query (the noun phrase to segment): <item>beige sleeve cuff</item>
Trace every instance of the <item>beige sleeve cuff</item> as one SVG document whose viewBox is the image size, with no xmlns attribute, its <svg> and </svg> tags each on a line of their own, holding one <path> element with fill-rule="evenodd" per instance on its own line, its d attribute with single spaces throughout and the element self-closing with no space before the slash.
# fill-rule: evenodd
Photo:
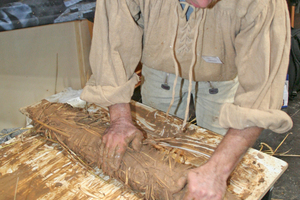
<svg viewBox="0 0 300 200">
<path fill-rule="evenodd" d="M 283 133 L 288 131 L 292 128 L 293 124 L 292 120 L 289 115 L 284 112 L 284 111 L 272 109 L 273 110 L 261 110 L 242 107 L 232 104 L 227 103 L 222 106 L 220 111 L 219 122 L 222 127 L 225 128 L 244 129 L 250 127 L 258 127 L 271 130 L 277 133 Z"/>
<path fill-rule="evenodd" d="M 112 86 L 105 86 L 95 85 L 93 80 L 89 81 L 89 83 L 85 86 L 81 95 L 80 98 L 88 102 L 98 104 L 102 106 L 108 106 L 120 103 L 129 103 L 133 94 L 135 86 L 139 80 L 139 76 L 134 73 L 134 75 L 124 84 L 116 87 Z"/>
</svg>

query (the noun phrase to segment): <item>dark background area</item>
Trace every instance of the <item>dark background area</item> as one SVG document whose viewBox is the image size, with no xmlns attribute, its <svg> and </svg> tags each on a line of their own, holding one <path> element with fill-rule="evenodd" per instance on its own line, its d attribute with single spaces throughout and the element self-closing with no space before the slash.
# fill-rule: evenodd
<svg viewBox="0 0 300 200">
<path fill-rule="evenodd" d="M 275 184 L 272 194 L 272 200 L 300 200 L 300 156 L 289 157 L 279 156 L 279 158 L 287 162 L 289 166 L 285 173 L 283 174 Z M 300 100 L 300 93 L 298 92 L 297 96 L 293 99 L 289 99 L 289 103 L 287 109 L 284 109 L 291 117 L 293 121 L 294 125 L 292 129 L 288 132 L 292 132 L 278 150 L 279 154 L 285 152 L 289 150 L 288 154 L 300 155 Z M 288 133 L 282 134 L 278 134 L 273 132 L 269 130 L 264 130 L 259 139 L 258 139 L 253 147 L 256 149 L 260 149 L 259 145 L 262 142 L 266 143 L 272 147 L 275 150 L 277 147 L 285 137 Z M 299 29 L 300 27 L 300 13 L 295 13 L 294 28 Z"/>
<path fill-rule="evenodd" d="M 282 134 L 275 133 L 269 130 L 264 130 L 257 141 L 253 147 L 254 148 L 260 150 L 260 143 L 263 142 L 268 144 L 274 151 L 283 140 L 288 133 L 292 132 L 292 134 L 288 136 L 284 143 L 280 146 L 277 152 L 282 153 L 291 150 L 286 154 L 300 155 L 300 136 L 299 132 L 300 128 L 300 96 L 298 93 L 297 97 L 289 101 L 288 107 L 284 111 L 288 113 L 291 117 L 294 124 L 292 129 L 286 133 Z M 287 156 L 274 156 L 288 163 L 288 168 L 275 184 L 272 193 L 272 199 L 277 200 L 300 200 L 300 157 L 295 156 L 291 157 Z"/>
</svg>

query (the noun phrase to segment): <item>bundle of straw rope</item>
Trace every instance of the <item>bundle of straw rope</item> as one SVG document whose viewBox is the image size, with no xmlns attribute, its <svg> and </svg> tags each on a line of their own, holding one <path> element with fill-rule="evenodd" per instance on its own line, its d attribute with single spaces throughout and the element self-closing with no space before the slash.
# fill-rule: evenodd
<svg viewBox="0 0 300 200">
<path fill-rule="evenodd" d="M 36 106 L 27 108 L 27 112 L 36 125 L 36 131 L 41 133 L 50 140 L 55 140 L 68 150 L 73 152 L 77 155 L 89 166 L 97 166 L 101 168 L 101 163 L 100 149 L 101 139 L 105 130 L 109 125 L 109 119 L 107 111 L 103 110 L 93 113 L 88 113 L 85 109 L 73 108 L 67 104 L 51 103 L 44 101 Z M 118 171 L 111 171 L 110 176 L 119 180 L 132 189 L 145 193 L 145 199 L 182 199 L 185 191 L 178 187 L 178 180 L 193 166 L 180 163 L 180 160 L 172 158 L 180 155 L 174 155 L 174 152 L 163 152 L 156 150 L 160 147 L 152 140 L 143 146 L 139 153 L 128 147 Z"/>
</svg>

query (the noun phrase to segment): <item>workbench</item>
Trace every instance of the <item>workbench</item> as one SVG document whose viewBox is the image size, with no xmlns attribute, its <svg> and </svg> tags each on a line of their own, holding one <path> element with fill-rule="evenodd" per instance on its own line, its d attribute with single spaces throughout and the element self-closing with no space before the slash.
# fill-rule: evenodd
<svg viewBox="0 0 300 200">
<path fill-rule="evenodd" d="M 62 153 L 63 149 L 57 144 L 45 140 L 38 134 L 34 135 L 27 133 L 2 145 L 0 152 L 0 182 L 1 194 L 0 199 L 13 199 L 14 197 L 32 199 L 143 199 L 142 194 L 130 190 L 118 181 L 113 179 L 109 181 L 109 177 L 104 175 L 99 168 L 89 169 L 70 155 Z M 202 165 L 209 157 L 222 139 L 222 136 L 205 129 L 192 124 L 187 129 L 185 140 L 192 140 L 199 145 L 198 147 L 177 145 L 175 141 L 169 142 L 167 139 L 174 136 L 166 134 L 179 132 L 182 120 L 174 117 L 163 125 L 159 119 L 165 117 L 165 113 L 133 101 L 131 102 L 132 110 L 132 115 L 135 121 L 149 136 L 157 137 L 164 136 L 159 145 L 169 148 L 186 151 L 194 156 L 185 160 L 185 163 L 196 166 Z M 281 160 L 251 148 L 243 158 L 241 162 L 231 175 L 228 181 L 228 186 L 227 191 L 234 195 L 236 199 L 257 200 L 262 198 L 287 168 L 287 163 Z M 73 100 L 67 100 L 71 105 L 84 107 L 85 103 L 82 103 L 78 96 L 74 98 L 74 95 L 68 95 L 72 96 Z M 52 102 L 57 102 L 63 97 L 59 94 L 47 99 Z M 98 107 L 104 112 L 108 108 Z M 22 111 L 25 115 L 27 110 L 23 107 Z"/>
</svg>

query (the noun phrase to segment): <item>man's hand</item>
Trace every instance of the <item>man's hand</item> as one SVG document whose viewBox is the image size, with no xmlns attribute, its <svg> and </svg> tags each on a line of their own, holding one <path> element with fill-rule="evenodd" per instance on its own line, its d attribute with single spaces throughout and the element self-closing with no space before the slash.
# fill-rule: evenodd
<svg viewBox="0 0 300 200">
<path fill-rule="evenodd" d="M 219 200 L 223 199 L 226 192 L 226 183 L 228 178 L 239 162 L 248 149 L 248 148 L 252 146 L 261 133 L 262 129 L 257 127 L 252 127 L 241 130 L 233 129 L 229 129 L 227 133 L 207 163 L 200 167 L 189 171 L 187 180 L 188 182 L 187 188 L 188 190 L 185 197 L 185 200 L 199 199 L 204 200 Z"/>
<path fill-rule="evenodd" d="M 102 162 L 102 168 L 104 172 L 111 174 L 111 170 L 115 171 L 119 168 L 122 158 L 126 151 L 127 146 L 131 143 L 132 148 L 137 151 L 139 151 L 142 145 L 143 135 L 141 131 L 136 128 L 132 122 L 130 108 L 129 104 L 116 104 L 109 107 L 110 115 L 110 119 L 111 123 L 109 128 L 107 128 L 103 137 L 100 149 L 100 154 L 103 159 Z"/>
<path fill-rule="evenodd" d="M 218 175 L 212 166 L 211 167 L 208 163 L 200 167 L 190 170 L 188 174 L 188 183 L 187 187 L 188 191 L 185 196 L 185 200 L 199 199 L 204 200 L 222 200 L 225 194 L 227 185 L 226 186 L 226 181 L 227 177 L 225 177 L 222 175 Z"/>
</svg>

